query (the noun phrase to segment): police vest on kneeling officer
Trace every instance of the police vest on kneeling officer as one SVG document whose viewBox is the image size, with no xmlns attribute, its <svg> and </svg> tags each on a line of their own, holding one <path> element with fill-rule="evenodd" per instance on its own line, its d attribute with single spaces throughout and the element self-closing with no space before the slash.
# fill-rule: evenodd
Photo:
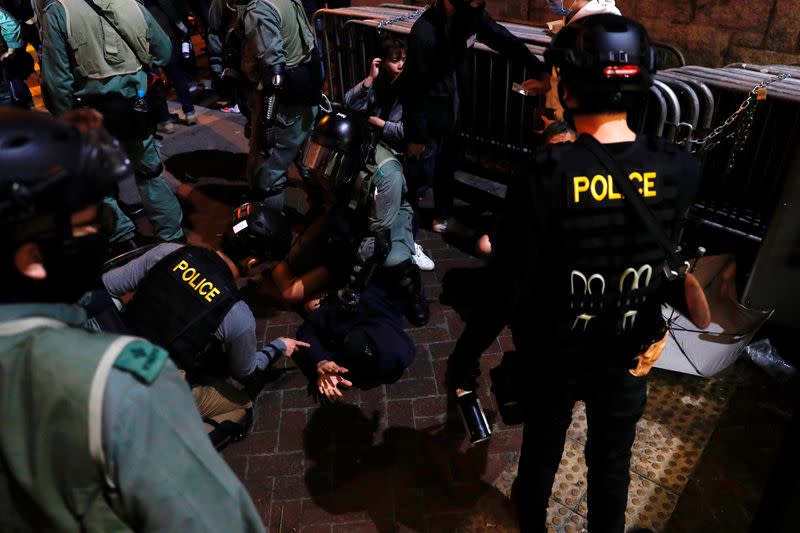
<svg viewBox="0 0 800 533">
<path fill-rule="evenodd" d="M 166 348 L 193 386 L 193 393 L 215 444 L 220 448 L 229 440 L 243 438 L 252 420 L 252 400 L 262 388 L 271 365 L 281 355 L 291 355 L 295 347 L 294 339 L 276 338 L 259 351 L 256 345 L 256 325 L 252 312 L 239 295 L 236 280 L 258 262 L 283 256 L 288 248 L 290 235 L 288 224 L 281 213 L 258 204 L 245 204 L 238 208 L 223 238 L 220 250 L 174 244 L 161 244 L 125 265 L 103 275 L 104 288 L 115 298 L 136 291 L 122 312 L 123 323 L 130 331 Z"/>
<path fill-rule="evenodd" d="M 0 107 L 0 144 L 4 150 L 0 167 L 0 301 L 0 412 L 4 418 L 0 438 L 0 531 L 226 531 L 263 531 L 261 520 L 244 487 L 209 443 L 188 390 L 164 350 L 140 338 L 88 332 L 81 327 L 87 316 L 73 301 L 99 282 L 105 243 L 101 197 L 113 191 L 130 170 L 130 162 L 114 139 L 102 130 L 88 127 L 81 131 L 46 115 Z M 100 118 L 92 117 L 75 121 L 86 125 Z"/>
<path fill-rule="evenodd" d="M 461 336 L 447 366 L 450 386 L 463 391 L 475 390 L 479 357 L 505 325 L 510 323 L 521 366 L 517 371 L 524 388 L 525 423 L 518 475 L 514 489 L 522 532 L 540 531 L 545 522 L 547 504 L 576 399 L 585 401 L 588 420 L 586 459 L 588 471 L 589 530 L 620 532 L 624 530 L 631 451 L 637 423 L 646 403 L 646 374 L 663 342 L 666 328 L 661 316 L 666 252 L 620 189 L 626 182 L 633 186 L 631 193 L 641 198 L 666 233 L 675 239 L 698 186 L 699 166 L 696 160 L 670 143 L 636 134 L 628 127 L 626 106 L 649 90 L 655 71 L 655 56 L 645 29 L 631 19 L 606 14 L 586 17 L 561 29 L 544 56 L 559 72 L 559 97 L 579 136 L 575 143 L 547 146 L 537 152 L 530 168 L 531 174 L 509 183 L 503 224 L 497 236 L 490 272 L 492 281 Z M 595 154 L 605 152 L 621 171 L 619 175 Z"/>
</svg>

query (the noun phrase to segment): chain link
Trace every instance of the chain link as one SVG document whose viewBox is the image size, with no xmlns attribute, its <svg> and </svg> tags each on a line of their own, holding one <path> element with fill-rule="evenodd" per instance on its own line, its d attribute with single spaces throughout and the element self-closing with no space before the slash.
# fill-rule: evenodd
<svg viewBox="0 0 800 533">
<path fill-rule="evenodd" d="M 429 6 L 427 5 L 420 8 L 413 12 L 388 18 L 381 21 L 378 25 L 376 29 L 379 32 L 383 31 L 385 26 L 389 26 L 396 23 L 415 19 L 422 15 L 428 8 Z"/>
<path fill-rule="evenodd" d="M 737 153 L 743 150 L 753 125 L 756 107 L 760 99 L 761 91 L 769 85 L 778 81 L 788 78 L 789 74 L 782 74 L 766 79 L 753 87 L 738 109 L 726 119 L 723 123 L 702 139 L 692 140 L 692 144 L 695 148 L 691 151 L 708 151 L 729 140 L 734 138 L 734 145 L 728 163 L 728 171 L 732 169 L 735 164 L 735 158 Z M 729 127 L 741 117 L 742 120 L 738 124 L 736 130 L 723 135 Z"/>
</svg>

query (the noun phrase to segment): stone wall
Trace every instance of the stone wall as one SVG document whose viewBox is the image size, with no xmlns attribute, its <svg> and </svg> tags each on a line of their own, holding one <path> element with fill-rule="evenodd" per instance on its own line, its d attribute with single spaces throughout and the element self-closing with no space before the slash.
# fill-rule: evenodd
<svg viewBox="0 0 800 533">
<path fill-rule="evenodd" d="M 617 0 L 617 5 L 625 15 L 641 21 L 649 30 L 654 40 L 675 46 L 683 52 L 688 63 L 710 66 L 721 66 L 735 62 L 767 64 L 800 64 L 800 0 Z M 489 10 L 495 17 L 528 21 L 540 24 L 555 18 L 547 8 L 545 0 L 487 0 Z M 355 0 L 355 4 L 380 4 L 382 0 Z M 425 0 L 416 0 L 412 3 L 423 4 Z"/>
</svg>

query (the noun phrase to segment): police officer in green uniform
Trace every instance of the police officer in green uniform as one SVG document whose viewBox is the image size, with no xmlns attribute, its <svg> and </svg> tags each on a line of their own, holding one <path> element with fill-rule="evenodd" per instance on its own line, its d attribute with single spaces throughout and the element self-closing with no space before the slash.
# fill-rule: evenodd
<svg viewBox="0 0 800 533">
<path fill-rule="evenodd" d="M 587 412 L 588 530 L 615 533 L 624 532 L 631 452 L 636 425 L 646 405 L 646 374 L 665 344 L 665 324 L 661 314 L 667 252 L 639 214 L 650 210 L 663 231 L 674 240 L 696 193 L 699 180 L 699 162 L 672 143 L 635 134 L 627 125 L 627 100 L 646 94 L 655 74 L 655 57 L 644 27 L 619 15 L 599 14 L 573 22 L 560 31 L 544 56 L 559 72 L 559 97 L 579 136 L 575 142 L 541 147 L 529 167 L 530 174 L 509 183 L 504 220 L 497 234 L 486 292 L 467 324 L 448 363 L 448 382 L 457 394 L 476 389 L 479 357 L 505 325 L 510 323 L 521 366 L 514 371 L 524 392 L 525 422 L 518 474 L 514 490 L 522 532 L 543 531 L 549 498 L 575 401 L 584 400 Z M 629 179 L 631 195 L 641 196 L 643 211 L 633 208 L 634 202 L 620 192 L 625 183 Z"/>
<path fill-rule="evenodd" d="M 270 207 L 282 208 L 285 202 L 286 172 L 313 124 L 321 98 L 322 88 L 321 64 L 315 44 L 315 37 L 300 0 L 239 0 L 239 11 L 246 38 L 243 51 L 242 66 L 244 73 L 255 87 L 250 99 L 252 129 L 247 169 L 251 187 L 251 199 L 264 202 Z"/>
<path fill-rule="evenodd" d="M 17 20 L 4 10 L 0 8 L 0 105 L 12 104 L 12 98 L 9 85 L 9 81 L 6 77 L 5 70 L 2 65 L 3 61 L 10 58 L 15 51 L 21 49 L 24 44 L 20 37 L 21 27 Z"/>
<path fill-rule="evenodd" d="M 49 111 L 57 116 L 79 105 L 94 107 L 104 113 L 106 126 L 112 134 L 124 140 L 123 145 L 134 166 L 136 183 L 145 211 L 158 237 L 166 242 L 184 240 L 181 208 L 163 175 L 163 166 L 152 128 L 146 126 L 135 132 L 130 129 L 140 115 L 130 109 L 134 98 L 147 92 L 147 76 L 142 65 L 163 65 L 170 60 L 171 47 L 169 39 L 152 17 L 136 0 L 92 0 L 108 20 L 103 20 L 85 0 L 35 0 L 43 41 L 41 83 L 44 102 Z M 116 201 L 109 197 L 106 202 L 114 211 L 117 222 L 111 240 L 119 250 L 134 247 L 134 224 L 119 208 Z"/>
<path fill-rule="evenodd" d="M 4 146 L 0 180 L 0 274 L 4 284 L 0 296 L 0 415 L 4 421 L 0 439 L 0 531 L 264 531 L 260 518 L 243 486 L 209 443 L 188 389 L 164 350 L 138 338 L 88 332 L 78 327 L 86 315 L 70 303 L 98 282 L 104 246 L 100 225 L 103 196 L 113 190 L 121 177 L 130 172 L 130 163 L 115 140 L 97 128 L 80 131 L 45 115 L 0 107 L 0 143 Z"/>
<path fill-rule="evenodd" d="M 360 293 L 371 280 L 400 291 L 400 297 L 407 303 L 406 316 L 414 325 L 424 325 L 429 319 L 428 305 L 422 290 L 419 268 L 413 263 L 414 243 L 411 228 L 413 212 L 405 197 L 407 192 L 402 166 L 389 147 L 378 141 L 379 131 L 370 128 L 365 116 L 350 112 L 334 111 L 320 116 L 297 158 L 298 167 L 312 179 L 326 194 L 326 209 L 294 245 L 287 260 L 274 268 L 273 277 L 286 303 L 302 303 L 332 282 L 343 305 L 350 308 L 357 306 Z"/>
</svg>

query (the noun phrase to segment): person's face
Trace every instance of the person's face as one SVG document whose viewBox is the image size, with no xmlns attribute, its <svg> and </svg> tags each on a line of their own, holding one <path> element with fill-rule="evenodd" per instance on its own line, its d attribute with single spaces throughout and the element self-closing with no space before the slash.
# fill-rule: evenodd
<svg viewBox="0 0 800 533">
<path fill-rule="evenodd" d="M 404 50 L 399 53 L 381 62 L 385 71 L 393 82 L 403 70 L 406 59 L 406 53 Z"/>
</svg>

